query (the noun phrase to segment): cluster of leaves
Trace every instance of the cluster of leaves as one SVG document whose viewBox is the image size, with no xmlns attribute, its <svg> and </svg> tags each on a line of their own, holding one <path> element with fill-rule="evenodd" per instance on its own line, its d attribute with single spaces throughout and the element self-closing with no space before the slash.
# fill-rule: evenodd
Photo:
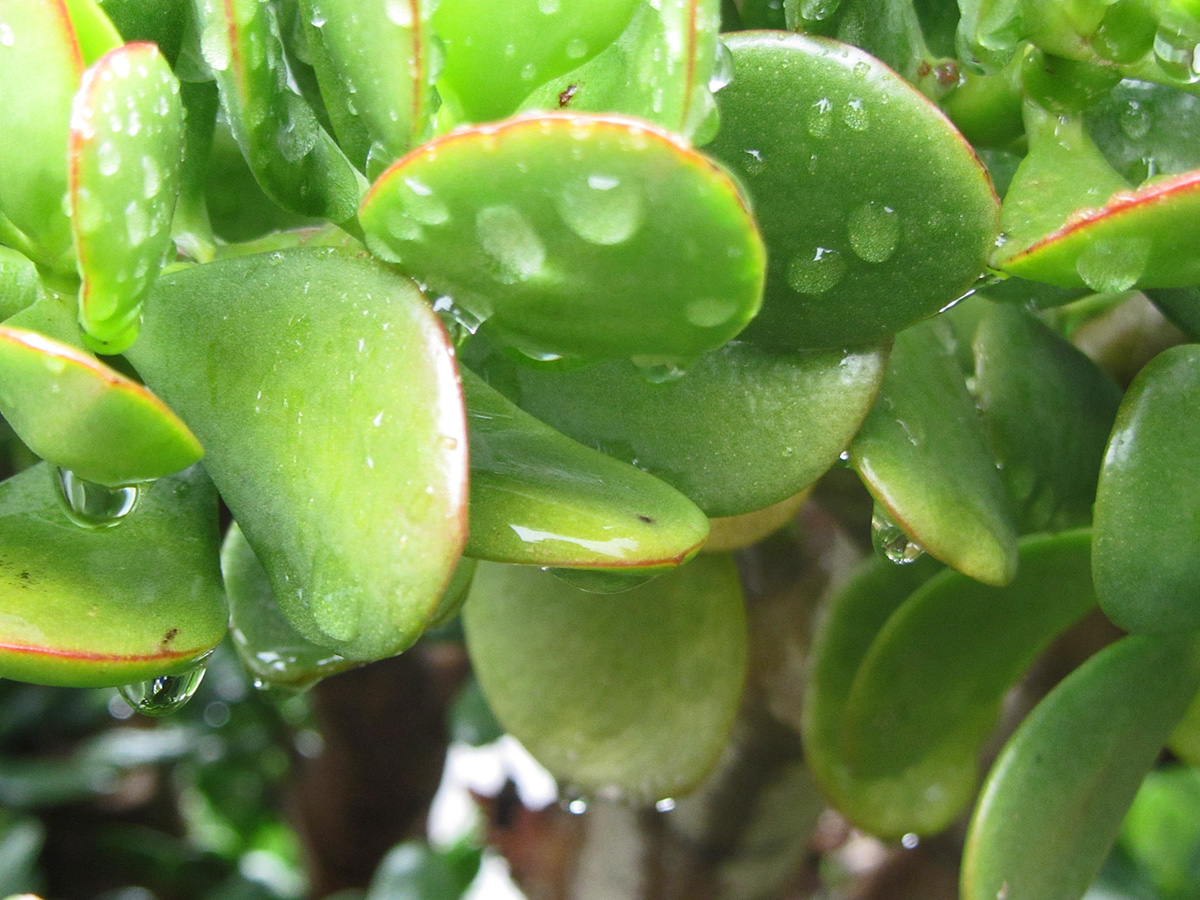
<svg viewBox="0 0 1200 900">
<path fill-rule="evenodd" d="M 1196 220 L 1200 213 L 1200 12 L 1186 0 L 961 0 L 960 9 L 918 0 L 745 0 L 514 0 L 498 12 L 484 0 L 0 0 L 0 82 L 6 85 L 0 165 L 0 400 L 16 475 L 0 485 L 0 675 L 50 685 L 124 685 L 137 708 L 161 713 L 188 699 L 206 656 L 229 630 L 244 664 L 261 682 L 301 688 L 339 670 L 398 653 L 461 606 L 473 665 L 502 724 L 575 789 L 651 801 L 691 788 L 717 761 L 740 701 L 747 655 L 743 601 L 731 552 L 786 520 L 805 490 L 844 457 L 874 498 L 881 555 L 831 600 L 815 644 L 804 714 L 807 751 L 822 789 L 854 823 L 883 836 L 939 831 L 973 801 L 980 753 L 1011 687 L 1050 641 L 1097 605 L 1130 635 L 1086 662 L 1037 707 L 1001 753 L 976 808 L 964 873 L 964 898 L 1081 896 L 1097 870 L 1139 783 L 1173 730 L 1177 754 L 1193 759 L 1197 711 L 1176 730 L 1200 682 L 1195 556 L 1200 349 L 1187 343 L 1158 355 L 1123 392 L 1064 332 L 1141 290 L 1189 335 L 1200 337 Z M 216 182 L 230 168 L 251 173 L 232 198 Z M 236 522 L 221 535 L 219 500 Z"/>
</svg>

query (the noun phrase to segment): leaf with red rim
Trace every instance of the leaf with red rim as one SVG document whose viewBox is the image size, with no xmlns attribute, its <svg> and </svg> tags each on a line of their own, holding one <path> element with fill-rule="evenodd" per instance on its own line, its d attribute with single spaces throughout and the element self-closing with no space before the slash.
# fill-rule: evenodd
<svg viewBox="0 0 1200 900">
<path fill-rule="evenodd" d="M 46 684 L 70 686 L 117 686 L 186 670 L 215 647 L 226 633 L 228 614 L 218 568 L 217 496 L 209 480 L 199 467 L 161 480 L 148 490 L 137 510 L 117 528 L 95 531 L 74 526 L 59 507 L 50 468 L 40 464 L 0 484 L 0 587 L 4 615 L 0 619 L 0 677 Z"/>
<path fill-rule="evenodd" d="M 752 216 L 735 184 L 719 167 L 663 132 L 635 119 L 546 113 L 462 130 L 424 145 L 395 164 L 376 182 L 364 201 L 359 217 L 371 248 L 485 323 L 484 330 L 495 340 L 540 358 L 557 355 L 589 360 L 635 357 L 647 364 L 687 364 L 736 335 L 757 311 L 766 261 Z"/>
<path fill-rule="evenodd" d="M 127 44 L 105 55 L 86 71 L 73 101 L 68 154 L 68 193 L 73 237 L 82 284 L 80 291 L 80 321 L 95 348 L 111 354 L 122 352 L 135 340 L 142 301 L 173 248 L 170 226 L 179 190 L 183 150 L 183 112 L 177 80 L 154 44 Z"/>
</svg>

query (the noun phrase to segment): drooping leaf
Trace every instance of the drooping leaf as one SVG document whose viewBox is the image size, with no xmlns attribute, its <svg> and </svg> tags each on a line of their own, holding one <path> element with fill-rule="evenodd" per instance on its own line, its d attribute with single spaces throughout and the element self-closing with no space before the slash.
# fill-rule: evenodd
<svg viewBox="0 0 1200 900">
<path fill-rule="evenodd" d="M 274 594 L 287 617 L 306 638 L 355 660 L 396 654 L 417 638 L 436 608 L 465 541 L 466 437 L 460 389 L 446 334 L 414 285 L 381 265 L 332 250 L 297 249 L 210 263 L 161 277 L 147 306 L 143 334 L 128 355 L 148 383 L 180 413 L 206 446 L 208 470 L 269 575 Z"/>
<path fill-rule="evenodd" d="M 5 613 L 0 624 L 0 676 L 44 684 L 79 686 L 114 686 L 187 670 L 219 642 L 226 632 L 227 612 L 217 564 L 217 496 L 205 474 L 198 468 L 161 480 L 147 491 L 137 510 L 117 528 L 93 531 L 73 524 L 59 507 L 49 468 L 40 464 L 0 484 L 0 593 Z"/>
<path fill-rule="evenodd" d="M 736 341 L 706 355 L 680 378 L 653 384 L 634 365 L 624 362 L 603 363 L 579 371 L 555 372 L 514 365 L 494 355 L 481 362 L 493 385 L 508 390 L 521 408 L 574 439 L 641 468 L 675 487 L 711 516 L 730 516 L 759 510 L 797 494 L 833 465 L 862 421 L 881 380 L 886 354 L 883 350 L 777 353 Z"/>
<path fill-rule="evenodd" d="M 471 557 L 501 562 L 577 568 L 601 568 L 641 574 L 674 567 L 693 555 L 708 535 L 708 520 L 698 508 L 673 488 L 639 470 L 573 441 L 528 415 L 469 371 L 462 371 L 470 440 L 470 535 L 465 552 Z"/>
<path fill-rule="evenodd" d="M 169 230 L 179 189 L 183 149 L 183 110 L 179 98 L 179 83 L 154 44 L 127 44 L 105 55 L 85 72 L 73 102 L 68 154 L 68 186 L 72 231 L 81 281 L 79 319 L 95 348 L 111 354 L 123 352 L 136 337 L 141 304 L 169 253 L 174 251 Z"/>
<path fill-rule="evenodd" d="M 1076 900 L 1087 890 L 1118 832 L 1124 813 L 1167 737 L 1200 684 L 1200 658 L 1193 635 L 1129 636 L 1097 654 L 1063 681 L 1034 709 L 999 755 L 985 786 L 969 830 L 962 880 L 962 900 L 993 900 L 998 896 L 1036 900 Z"/>
<path fill-rule="evenodd" d="M 736 335 L 758 309 L 765 261 L 761 241 L 739 190 L 723 171 L 667 134 L 636 120 L 611 116 L 539 115 L 459 131 L 425 145 L 391 167 L 373 186 L 359 213 L 369 246 L 480 321 L 491 338 L 541 359 L 564 356 L 587 360 L 632 357 L 648 365 L 687 364 Z"/>
<path fill-rule="evenodd" d="M 1096 496 L 1094 574 L 1101 607 L 1114 622 L 1129 632 L 1161 632 L 1200 627 L 1200 604 L 1196 603 L 1200 564 L 1194 549 L 1200 530 L 1200 456 L 1196 453 L 1200 424 L 1194 413 L 1200 398 L 1200 345 L 1189 344 L 1166 350 L 1143 368 L 1123 400 L 1108 446 Z"/>
<path fill-rule="evenodd" d="M 879 396 L 851 445 L 849 459 L 869 489 L 899 526 L 931 555 L 971 577 L 995 586 L 1012 580 L 1017 567 L 1017 533 L 978 411 L 953 354 L 953 339 L 946 324 L 937 320 L 909 328 L 897 336 Z"/>
<path fill-rule="evenodd" d="M 938 311 L 962 295 L 980 275 L 998 229 L 996 200 L 984 169 L 962 137 L 930 102 L 877 60 L 848 45 L 802 35 L 760 32 L 731 35 L 726 40 L 736 62 L 733 82 L 717 95 L 723 124 L 710 150 L 740 178 L 749 191 L 770 255 L 764 307 L 746 332 L 746 339 L 782 348 L 831 347 L 876 342 Z"/>
<path fill-rule="evenodd" d="M 746 628 L 741 590 L 731 555 L 707 555 L 628 593 L 603 597 L 582 593 L 534 567 L 481 564 L 463 613 L 469 651 L 483 690 L 500 723 L 560 780 L 585 793 L 615 793 L 638 802 L 651 802 L 689 789 L 713 767 L 724 745 L 740 700 L 746 665 Z"/>
</svg>

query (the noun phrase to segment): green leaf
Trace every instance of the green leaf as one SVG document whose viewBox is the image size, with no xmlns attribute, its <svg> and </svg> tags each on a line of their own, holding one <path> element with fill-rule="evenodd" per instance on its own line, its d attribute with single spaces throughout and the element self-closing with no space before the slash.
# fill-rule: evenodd
<svg viewBox="0 0 1200 900">
<path fill-rule="evenodd" d="M 1097 873 L 1119 829 L 1125 811 L 1167 737 L 1200 684 L 1200 658 L 1193 635 L 1127 637 L 1097 654 L 1058 685 L 1032 712 L 1005 747 L 989 775 L 969 830 L 962 879 L 962 900 L 993 900 L 998 896 L 1036 900 L 1070 900 L 1081 897 Z"/>
<path fill-rule="evenodd" d="M 50 468 L 41 464 L 0 484 L 0 591 L 5 612 L 0 628 L 0 676 L 34 683 L 73 686 L 113 686 L 186 671 L 211 650 L 226 633 L 227 613 L 217 565 L 217 496 L 204 473 L 197 468 L 159 481 L 148 490 L 137 511 L 116 528 L 92 531 L 73 524 L 59 507 Z"/>
<path fill-rule="evenodd" d="M 975 391 L 1005 487 L 1014 504 L 1021 532 L 1056 531 L 1089 524 L 1104 450 L 1121 398 L 1120 389 L 1088 357 L 1023 309 L 1006 306 L 989 306 L 975 335 Z"/>
<path fill-rule="evenodd" d="M 1132 184 L 1139 184 L 1157 175 L 1176 174 L 1200 168 L 1200 97 L 1176 88 L 1134 80 L 1124 80 L 1085 111 L 1085 119 L 1089 133 L 1110 164 Z"/>
<path fill-rule="evenodd" d="M 1148 773 L 1122 824 L 1120 845 L 1149 877 L 1161 896 L 1170 900 L 1182 900 L 1195 895 L 1200 884 L 1197 849 L 1200 844 L 1200 773 L 1189 766 L 1175 765 Z"/>
<path fill-rule="evenodd" d="M 833 347 L 879 341 L 948 305 L 967 291 L 982 272 L 998 229 L 996 203 L 986 172 L 964 139 L 930 102 L 877 60 L 850 46 L 802 35 L 759 32 L 730 35 L 726 40 L 736 62 L 733 82 L 717 95 L 723 124 L 711 151 L 742 180 L 751 196 L 770 256 L 763 310 L 746 332 L 746 339 L 783 348 Z"/>
<path fill-rule="evenodd" d="M 736 185 L 716 165 L 646 123 L 617 117 L 543 115 L 460 131 L 427 144 L 389 169 L 367 194 L 360 216 L 369 246 L 480 321 L 491 338 L 540 359 L 562 355 L 582 360 L 634 357 L 646 365 L 685 365 L 737 335 L 758 309 L 765 259 L 755 225 Z"/>
<path fill-rule="evenodd" d="M 929 759 L 943 756 L 947 747 L 958 747 L 968 772 L 998 720 L 1005 695 L 1055 637 L 1096 605 L 1090 581 L 1090 531 L 1078 531 L 1059 536 L 1030 538 L 1022 543 L 1019 574 L 1002 589 L 984 585 L 950 570 L 923 584 L 891 615 L 863 657 L 848 695 L 841 728 L 846 764 L 856 779 L 898 777 Z M 930 790 L 945 790 L 944 777 L 930 784 Z"/>
<path fill-rule="evenodd" d="M 274 7 L 256 0 L 195 0 L 203 54 L 220 87 L 222 106 L 234 135 L 263 191 L 275 202 L 293 213 L 326 218 L 339 224 L 352 218 L 363 187 L 363 180 L 318 121 L 312 109 L 288 87 L 284 57 Z"/>
<path fill-rule="evenodd" d="M 500 723 L 561 781 L 586 794 L 619 794 L 634 802 L 652 802 L 692 788 L 715 765 L 728 737 L 740 701 L 746 668 L 746 623 L 737 571 L 730 555 L 703 555 L 679 569 L 623 594 L 601 597 L 583 593 L 532 567 L 481 564 L 463 615 L 470 655 L 483 690 Z"/>
<path fill-rule="evenodd" d="M 513 392 L 509 395 L 527 412 L 582 443 L 646 470 L 686 495 L 710 516 L 730 516 L 762 509 L 800 492 L 834 464 L 860 425 L 882 378 L 885 355 L 883 350 L 777 353 L 736 341 L 706 355 L 679 379 L 653 384 L 630 362 L 606 363 L 567 373 L 515 366 L 494 355 L 480 362 L 493 385 Z"/>
<path fill-rule="evenodd" d="M 708 520 L 699 509 L 676 490 L 639 470 L 570 440 L 521 410 L 469 371 L 462 372 L 469 427 L 470 461 L 470 536 L 465 552 L 472 557 L 500 562 L 582 568 L 609 568 L 640 573 L 674 567 L 693 555 L 708 535 Z"/>
<path fill-rule="evenodd" d="M 1171 323 L 1181 330 L 1192 342 L 1200 341 L 1200 287 L 1152 290 L 1145 292 L 1147 297 Z"/>
<path fill-rule="evenodd" d="M 460 390 L 446 334 L 414 285 L 379 264 L 331 250 L 296 249 L 211 263 L 161 277 L 147 305 L 142 337 L 128 355 L 148 383 L 176 409 L 205 445 L 207 468 L 270 577 L 274 593 L 287 618 L 308 639 L 358 661 L 395 654 L 415 641 L 435 610 L 465 541 L 466 433 Z"/>
<path fill-rule="evenodd" d="M 32 305 L 39 299 L 41 292 L 38 273 L 34 264 L 30 259 L 17 251 L 0 245 L 0 320 L 6 319 Z"/>
<path fill-rule="evenodd" d="M 1096 497 L 1094 575 L 1101 606 L 1115 623 L 1129 632 L 1159 632 L 1200 627 L 1200 608 L 1196 603 L 1200 564 L 1195 549 L 1200 536 L 1200 458 L 1196 451 L 1200 428 L 1194 409 L 1200 401 L 1200 344 L 1171 348 L 1145 366 L 1131 385 L 1120 408 L 1106 454 Z"/>
<path fill-rule="evenodd" d="M 73 102 L 68 154 L 68 190 L 73 238 L 82 282 L 80 293 L 80 321 L 95 348 L 114 355 L 126 349 L 136 338 L 141 305 L 167 257 L 174 252 L 170 227 L 179 188 L 183 149 L 183 110 L 179 98 L 179 83 L 154 44 L 128 44 L 105 55 L 85 72 Z"/>
<path fill-rule="evenodd" d="M 370 162 L 381 170 L 418 143 L 428 131 L 433 95 L 431 86 L 436 58 L 429 18 L 436 4 L 427 0 L 303 0 L 308 45 L 333 126 L 343 148 L 361 170 Z"/>
<path fill-rule="evenodd" d="M 871 492 L 900 527 L 929 554 L 973 578 L 996 586 L 1012 581 L 1017 567 L 1017 536 L 1006 495 L 983 429 L 983 424 L 953 353 L 953 339 L 946 324 L 938 320 L 913 327 L 897 336 L 879 396 L 850 447 L 850 460 Z"/>
<path fill-rule="evenodd" d="M 204 451 L 194 435 L 162 401 L 144 387 L 112 369 L 84 351 L 25 328 L 0 324 L 0 413 L 27 446 L 41 458 L 88 481 L 111 486 L 148 481 L 174 473 L 199 461 Z"/>
<path fill-rule="evenodd" d="M 464 895 L 478 870 L 480 851 L 474 848 L 471 861 L 464 866 L 465 860 L 453 858 L 452 853 L 439 853 L 423 842 L 410 840 L 393 847 L 384 858 L 373 875 L 365 900 L 457 900 Z"/>
</svg>

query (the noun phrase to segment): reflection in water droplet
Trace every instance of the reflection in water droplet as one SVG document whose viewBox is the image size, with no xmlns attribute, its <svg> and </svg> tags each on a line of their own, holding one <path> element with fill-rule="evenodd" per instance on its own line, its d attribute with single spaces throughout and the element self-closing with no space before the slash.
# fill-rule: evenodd
<svg viewBox="0 0 1200 900">
<path fill-rule="evenodd" d="M 193 668 L 181 674 L 159 676 L 137 684 L 127 685 L 120 688 L 121 695 L 134 710 L 148 716 L 164 716 L 178 711 L 192 698 L 203 679 L 206 670 L 202 661 Z"/>
<path fill-rule="evenodd" d="M 676 801 L 672 798 L 667 797 L 660 800 L 655 803 L 655 808 L 657 812 L 664 813 L 669 812 L 675 809 L 676 805 Z"/>
<path fill-rule="evenodd" d="M 1086 247 L 1076 261 L 1076 269 L 1080 277 L 1088 287 L 1099 293 L 1115 293 L 1131 289 L 1142 276 L 1149 258 L 1152 240 L 1147 236 L 1095 240 Z"/>
<path fill-rule="evenodd" d="M 631 361 L 641 372 L 645 380 L 653 384 L 664 384 L 679 380 L 686 374 L 686 368 L 676 363 L 653 357 L 632 357 Z"/>
<path fill-rule="evenodd" d="M 901 565 L 910 564 L 922 556 L 924 551 L 920 545 L 912 540 L 882 507 L 876 504 L 872 518 L 872 542 L 877 552 L 893 563 Z"/>
<path fill-rule="evenodd" d="M 828 98 L 820 98 L 812 104 L 807 113 L 806 123 L 808 131 L 813 137 L 820 138 L 825 137 L 831 129 L 833 104 Z"/>
<path fill-rule="evenodd" d="M 595 173 L 585 180 L 575 180 L 568 183 L 559 198 L 558 210 L 565 223 L 580 237 L 587 242 L 603 246 L 620 244 L 629 239 L 639 228 L 643 219 L 643 206 L 641 190 L 625 184 L 615 177 Z"/>
<path fill-rule="evenodd" d="M 787 280 L 790 287 L 799 293 L 812 294 L 824 293 L 836 285 L 844 276 L 847 264 L 838 251 L 818 246 L 812 256 L 798 255 L 792 258 L 787 271 Z"/>
<path fill-rule="evenodd" d="M 896 250 L 900 235 L 900 221 L 893 208 L 875 201 L 870 201 L 849 214 L 847 225 L 848 234 L 852 249 L 859 257 L 868 262 L 880 263 L 890 258 Z"/>
<path fill-rule="evenodd" d="M 503 284 L 510 284 L 532 278 L 539 273 L 545 263 L 545 248 L 532 225 L 511 205 L 484 207 L 476 214 L 476 229 L 478 238 L 483 250 L 496 265 L 495 277 Z"/>
<path fill-rule="evenodd" d="M 863 59 L 854 64 L 852 71 L 855 76 L 861 78 L 865 78 L 870 71 L 871 67 L 869 63 Z"/>
<path fill-rule="evenodd" d="M 864 101 L 858 98 L 849 100 L 842 114 L 843 119 L 850 128 L 857 131 L 865 131 L 869 129 L 869 115 Z"/>
<path fill-rule="evenodd" d="M 743 161 L 743 166 L 747 173 L 754 175 L 761 174 L 765 167 L 765 162 L 761 151 L 754 149 L 748 149 L 743 151 L 746 155 Z"/>
<path fill-rule="evenodd" d="M 731 53 L 723 41 L 717 39 L 714 66 L 708 82 L 708 87 L 711 92 L 715 93 L 720 91 L 727 86 L 732 80 L 734 72 L 734 61 Z"/>
<path fill-rule="evenodd" d="M 1123 132 L 1131 140 L 1140 140 L 1148 134 L 1151 126 L 1151 118 L 1141 102 L 1135 99 L 1130 99 L 1120 113 L 1118 121 Z"/>
<path fill-rule="evenodd" d="M 910 832 L 903 835 L 901 839 L 902 846 L 906 849 L 914 849 L 919 846 L 920 840 L 918 835 Z"/>
<path fill-rule="evenodd" d="M 53 472 L 57 495 L 64 510 L 72 522 L 81 527 L 92 529 L 101 529 L 115 526 L 134 511 L 140 499 L 140 485 L 109 487 L 81 479 L 70 470 L 54 468 Z"/>
<path fill-rule="evenodd" d="M 403 200 L 405 210 L 413 219 L 422 224 L 435 226 L 443 224 L 449 220 L 450 214 L 446 204 L 436 196 L 431 188 L 413 177 L 408 177 L 403 180 L 404 187 Z"/>
</svg>

